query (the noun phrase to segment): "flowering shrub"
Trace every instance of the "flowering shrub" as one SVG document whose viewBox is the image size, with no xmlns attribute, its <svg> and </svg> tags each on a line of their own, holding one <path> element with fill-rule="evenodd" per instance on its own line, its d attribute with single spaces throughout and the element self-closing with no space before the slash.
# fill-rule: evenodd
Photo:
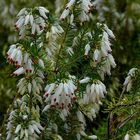
<svg viewBox="0 0 140 140">
<path fill-rule="evenodd" d="M 108 105 L 107 110 L 109 112 L 108 121 L 108 139 L 116 136 L 116 131 L 120 129 L 130 120 L 138 114 L 138 107 L 139 99 L 134 98 L 135 102 L 127 102 L 132 96 L 128 97 L 123 95 L 134 91 L 133 86 L 134 82 L 139 83 L 137 79 L 139 72 L 138 68 L 132 68 L 129 72 L 124 82 L 122 92 L 118 100 L 114 100 L 114 96 L 109 102 L 106 98 L 107 96 L 111 97 L 106 86 L 106 77 L 111 76 L 111 70 L 117 66 L 112 53 L 112 45 L 117 42 L 117 39 L 107 23 L 105 18 L 105 12 L 109 11 L 108 7 L 104 7 L 103 1 L 81 0 L 72 0 L 61 2 L 58 0 L 55 1 L 56 7 L 55 16 L 48 8 L 41 6 L 37 6 L 30 8 L 22 8 L 18 13 L 15 23 L 15 27 L 18 37 L 17 41 L 10 45 L 5 55 L 6 61 L 12 65 L 13 71 L 11 76 L 16 77 L 18 79 L 16 83 L 17 87 L 15 97 L 12 104 L 8 110 L 1 129 L 1 134 L 0 138 L 3 140 L 39 140 L 56 139 L 60 140 L 64 139 L 100 139 L 100 137 L 96 131 L 89 131 L 88 121 L 93 122 L 100 113 L 100 108 L 104 102 Z M 135 139 L 139 139 L 139 135 L 137 130 L 126 129 L 121 136 L 124 140 Z M 130 110 L 125 109 L 119 110 L 121 106 L 126 107 L 130 106 Z M 114 22 L 118 21 L 116 14 Z M 99 16 L 95 15 L 95 11 L 99 13 Z M 129 19 L 127 23 L 131 24 L 131 19 Z M 119 114 L 124 114 L 124 117 L 123 117 Z M 119 27 L 118 24 L 116 31 Z M 117 83 L 114 87 L 116 88 Z"/>
<path fill-rule="evenodd" d="M 108 28 L 106 24 L 96 22 L 94 28 L 84 28 L 84 24 L 88 24 L 88 21 L 92 21 L 92 13 L 94 5 L 90 0 L 87 1 L 83 0 L 82 1 L 71 0 L 66 5 L 65 9 L 59 18 L 54 18 L 46 8 L 41 6 L 33 8 L 23 8 L 17 15 L 17 19 L 15 26 L 19 34 L 19 42 L 10 46 L 10 47 L 6 54 L 7 59 L 9 63 L 14 65 L 16 68 L 12 75 L 15 76 L 21 76 L 17 85 L 18 91 L 11 110 L 9 116 L 6 128 L 6 140 L 13 139 L 17 140 L 22 139 L 38 139 L 41 134 L 43 139 L 43 137 L 57 137 L 58 139 L 62 139 L 64 134 L 61 135 L 59 131 L 57 121 L 62 119 L 62 127 L 64 127 L 68 137 L 73 136 L 78 138 L 79 140 L 81 136 L 96 140 L 97 136 L 89 136 L 85 133 L 86 127 L 85 115 L 92 120 L 95 118 L 99 110 L 99 107 L 102 103 L 102 98 L 105 98 L 105 94 L 107 93 L 105 85 L 99 80 L 104 79 L 105 74 L 110 75 L 111 66 L 114 67 L 116 66 L 113 56 L 111 54 L 111 47 L 110 38 L 115 38 L 113 32 Z M 85 65 L 96 72 L 86 72 L 82 74 L 80 72 L 74 73 L 72 66 L 76 66 L 78 60 L 86 61 L 87 64 L 81 63 L 81 65 Z M 68 119 L 73 116 L 77 121 L 75 131 L 69 133 L 74 124 L 72 122 L 68 124 Z M 45 125 L 41 124 L 41 114 L 44 113 L 48 120 Z M 56 135 L 52 135 L 54 127 Z M 45 83 L 47 84 L 44 93 L 44 87 Z M 93 76 L 97 74 L 97 78 Z M 79 52 L 81 54 L 75 54 Z M 75 57 L 75 60 L 71 59 Z M 67 64 L 69 65 L 67 70 Z"/>
</svg>

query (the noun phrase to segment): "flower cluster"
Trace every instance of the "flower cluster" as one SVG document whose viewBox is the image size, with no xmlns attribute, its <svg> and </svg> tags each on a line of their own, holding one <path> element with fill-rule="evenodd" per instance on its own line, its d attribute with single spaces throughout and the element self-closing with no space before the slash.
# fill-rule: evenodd
<svg viewBox="0 0 140 140">
<path fill-rule="evenodd" d="M 93 8 L 93 4 L 92 4 L 91 0 L 80 0 L 76 2 L 75 0 L 70 0 L 67 4 L 65 9 L 62 14 L 61 13 L 60 19 L 63 20 L 70 14 L 70 10 L 75 3 L 76 3 L 77 8 L 81 9 L 80 10 L 80 13 L 78 17 L 80 21 L 80 22 L 84 22 L 89 20 L 89 16 L 91 15 L 89 15 Z M 71 14 L 70 18 L 70 22 L 72 25 L 72 23 L 74 16 L 75 15 Z"/>
<path fill-rule="evenodd" d="M 14 44 L 10 46 L 10 48 L 6 54 L 6 56 L 9 62 L 14 64 L 16 67 L 20 67 L 22 64 L 23 57 L 22 52 L 20 47 L 18 47 Z"/>
<path fill-rule="evenodd" d="M 57 47 L 59 47 L 57 41 L 64 31 L 62 27 L 57 23 L 53 23 L 51 27 L 50 26 L 50 31 L 48 30 L 46 34 L 46 39 L 48 43 L 46 46 L 46 51 L 47 55 L 46 56 L 48 60 L 52 61 L 54 56 L 55 55 L 57 51 Z"/>
<path fill-rule="evenodd" d="M 87 85 L 86 87 L 86 91 L 82 93 L 85 94 L 82 96 L 84 97 L 79 100 L 79 104 L 82 110 L 83 113 L 84 111 L 84 115 L 85 113 L 87 117 L 88 117 L 92 122 L 95 117 L 96 119 L 96 114 L 97 114 L 99 110 L 99 106 L 102 104 L 101 99 L 105 97 L 105 96 L 103 95 L 107 93 L 105 85 L 100 81 L 98 80 L 94 80 L 92 84 L 89 83 L 91 80 L 91 78 L 87 77 L 86 77 L 78 82 L 81 84 L 88 83 Z"/>
<path fill-rule="evenodd" d="M 15 75 L 19 75 L 25 73 L 25 71 L 31 73 L 33 70 L 32 62 L 33 63 L 31 59 L 29 58 L 29 54 L 27 53 L 23 54 L 22 52 L 22 48 L 21 47 L 14 44 L 15 45 L 11 45 L 10 48 L 6 54 L 6 56 L 9 62 L 13 64 L 18 68 L 13 74 Z"/>
<path fill-rule="evenodd" d="M 92 84 L 87 84 L 86 89 L 86 91 L 83 98 L 83 102 L 84 104 L 88 104 L 89 102 L 94 103 L 99 103 L 99 104 L 101 103 L 101 99 L 105 97 L 105 96 L 103 95 L 107 93 L 105 85 L 100 81 L 98 80 L 94 80 Z M 80 83 L 85 83 L 89 81 L 89 79 L 87 76 L 86 78 L 81 80 Z"/>
<path fill-rule="evenodd" d="M 85 118 L 83 114 L 79 109 L 76 113 L 77 118 L 79 123 L 79 131 L 76 136 L 77 136 L 77 139 L 80 140 L 81 138 L 81 136 L 89 139 L 93 140 L 97 139 L 97 136 L 95 135 L 90 135 L 90 136 L 85 133 L 86 122 Z"/>
<path fill-rule="evenodd" d="M 39 136 L 38 135 L 42 132 L 40 131 L 44 130 L 39 121 L 38 122 L 39 111 L 38 109 L 33 107 L 34 108 L 30 109 L 25 101 L 26 100 L 29 98 L 25 95 L 26 96 L 23 96 L 22 100 L 18 99 L 16 100 L 15 105 L 15 110 L 12 111 L 9 116 L 8 120 L 7 129 L 6 127 L 7 132 L 7 136 L 6 140 L 10 140 L 12 139 L 16 140 L 25 139 L 29 140 L 30 139 L 35 140 L 39 138 Z"/>
<path fill-rule="evenodd" d="M 102 37 L 101 41 L 101 45 L 100 52 L 101 53 L 94 52 L 94 56 L 97 55 L 96 57 L 97 59 L 97 63 L 99 59 L 100 62 L 101 58 L 103 58 L 104 59 L 98 72 L 99 72 L 100 75 L 103 80 L 104 78 L 104 74 L 112 75 L 111 74 L 111 67 L 115 68 L 116 66 L 116 64 L 113 57 L 111 53 L 112 51 L 111 46 L 110 48 L 111 44 L 109 38 L 109 37 L 111 38 L 115 38 L 114 34 L 113 33 L 107 26 L 107 25 L 104 24 Z M 101 26 L 103 25 L 98 25 Z M 100 57 L 99 55 L 100 54 Z"/>
<path fill-rule="evenodd" d="M 48 16 L 49 11 L 45 8 L 41 6 L 36 8 L 34 9 L 36 10 L 32 10 L 25 8 L 21 9 L 17 16 L 18 18 L 18 19 L 15 25 L 16 27 L 19 31 L 19 35 L 22 36 L 19 38 L 23 38 L 27 35 L 26 34 L 27 29 L 30 29 L 31 26 L 31 32 L 32 35 L 37 34 L 41 34 L 43 31 L 45 27 L 45 23 L 46 21 L 44 20 L 48 19 L 47 14 Z M 30 26 L 28 26 L 29 24 Z M 36 13 L 38 14 L 35 14 Z"/>
<path fill-rule="evenodd" d="M 112 31 L 108 28 L 106 24 L 97 23 L 97 27 L 102 30 L 102 34 L 98 36 L 100 37 L 98 38 L 101 38 L 100 43 L 100 45 L 95 48 L 94 51 L 93 56 L 93 60 L 95 64 L 95 65 L 100 64 L 100 66 L 98 70 L 98 72 L 102 79 L 104 79 L 104 75 L 106 74 L 111 75 L 111 67 L 115 68 L 116 66 L 116 64 L 113 57 L 111 53 L 112 51 L 111 47 L 110 38 L 115 38 L 115 37 Z M 87 45 L 86 43 L 85 50 L 85 54 L 86 56 L 90 54 L 89 53 L 91 49 L 91 47 L 89 43 Z M 92 39 L 92 34 L 91 37 Z"/>
<path fill-rule="evenodd" d="M 139 70 L 137 68 L 134 68 L 130 69 L 128 74 L 126 78 L 125 79 L 124 83 L 123 84 L 123 92 L 126 91 L 127 92 L 131 90 L 133 81 L 136 75 L 136 72 Z"/>
<path fill-rule="evenodd" d="M 80 0 L 80 6 L 81 12 L 79 16 L 79 20 L 82 22 L 89 21 L 90 16 L 90 12 L 91 12 L 93 8 L 93 4 L 92 4 L 91 0 Z"/>
<path fill-rule="evenodd" d="M 42 47 L 42 43 L 41 38 L 37 36 L 43 31 L 46 23 L 47 15 L 49 11 L 46 8 L 42 7 L 38 7 L 34 9 L 30 9 L 24 8 L 18 13 L 18 20 L 16 23 L 16 27 L 17 27 L 19 31 L 20 39 L 22 39 L 26 34 L 29 30 L 32 34 L 36 35 L 37 38 L 33 38 L 31 37 L 33 40 L 25 45 L 23 39 L 19 45 L 19 43 L 11 45 L 9 49 L 6 54 L 7 60 L 18 68 L 13 73 L 13 75 L 17 75 L 25 74 L 23 78 L 20 79 L 17 85 L 18 89 L 18 93 L 20 93 L 20 95 L 21 99 L 17 99 L 18 96 L 16 96 L 15 101 L 13 106 L 13 110 L 10 114 L 8 121 L 7 128 L 7 140 L 13 139 L 18 140 L 22 139 L 26 140 L 30 140 L 30 139 L 34 140 L 38 139 L 40 134 L 43 129 L 43 128 L 40 123 L 40 109 L 38 105 L 38 103 L 42 103 L 42 97 L 40 96 L 40 92 L 41 92 L 43 88 L 42 87 L 44 75 L 43 70 L 45 68 L 44 61 L 43 61 L 45 58 L 39 56 L 42 56 L 38 50 Z M 35 49 L 36 53 L 34 54 L 33 50 L 34 51 Z"/>
<path fill-rule="evenodd" d="M 73 100 L 74 102 L 76 98 L 75 93 L 74 93 L 77 88 L 76 87 L 72 78 L 66 80 L 53 83 L 46 86 L 45 91 L 46 91 L 44 95 L 45 99 L 45 101 L 47 104 L 47 105 L 44 109 L 45 112 L 49 107 L 54 107 L 59 108 L 63 110 L 63 109 L 67 109 L 72 106 Z"/>
<path fill-rule="evenodd" d="M 36 77 L 34 78 L 29 80 L 29 79 L 24 78 L 20 79 L 18 84 L 17 85 L 19 94 L 20 92 L 22 96 L 25 92 L 26 92 L 30 94 L 32 92 L 34 94 L 39 94 L 40 92 L 41 90 L 42 92 L 42 86 L 40 85 L 44 83 L 42 79 L 42 77 Z"/>
<path fill-rule="evenodd" d="M 34 61 L 33 63 L 31 56 L 30 58 L 30 54 L 25 51 L 23 51 L 23 49 L 21 45 L 19 44 L 14 44 L 10 46 L 10 48 L 6 54 L 7 60 L 11 63 L 15 65 L 18 69 L 14 72 L 13 71 L 13 75 L 19 76 L 17 75 L 24 74 L 25 72 L 28 73 L 32 73 L 34 70 Z M 44 68 L 44 63 L 42 59 L 38 59 L 38 65 L 42 68 Z"/>
</svg>

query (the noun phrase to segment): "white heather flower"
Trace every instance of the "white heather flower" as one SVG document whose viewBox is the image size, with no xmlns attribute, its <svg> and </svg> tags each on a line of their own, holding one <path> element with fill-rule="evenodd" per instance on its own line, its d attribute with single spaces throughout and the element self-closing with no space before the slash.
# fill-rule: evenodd
<svg viewBox="0 0 140 140">
<path fill-rule="evenodd" d="M 136 68 L 132 68 L 131 70 L 130 68 L 128 75 L 132 76 L 133 78 L 135 76 L 136 72 L 138 69 Z"/>
<path fill-rule="evenodd" d="M 10 46 L 10 48 L 6 54 L 6 56 L 9 56 L 13 51 L 14 48 L 15 50 L 16 46 L 15 44 L 14 44 Z"/>
<path fill-rule="evenodd" d="M 116 66 L 115 60 L 114 59 L 111 53 L 112 49 L 111 48 L 110 38 L 114 38 L 113 33 L 107 26 L 103 24 L 103 30 L 102 28 L 103 32 L 101 36 L 100 34 L 99 37 L 101 37 L 101 47 L 98 53 L 96 51 L 96 55 L 95 56 L 97 57 L 93 58 L 96 60 L 98 55 L 99 57 L 99 60 L 96 62 L 101 63 L 99 68 L 98 71 L 99 74 L 103 81 L 104 79 L 105 74 L 110 75 L 111 75 L 111 67 L 115 68 Z M 101 28 L 102 26 L 102 24 L 98 23 L 97 24 L 98 28 Z M 98 54 L 99 52 L 99 55 Z"/>
<path fill-rule="evenodd" d="M 104 28 L 107 33 L 111 38 L 115 38 L 115 36 L 111 30 L 110 30 L 106 24 L 104 24 Z"/>
<path fill-rule="evenodd" d="M 103 81 L 104 80 L 104 76 L 105 74 L 110 75 L 111 75 L 111 67 L 115 68 L 116 66 L 116 64 L 112 55 L 110 54 L 108 54 L 106 58 L 103 62 L 102 64 L 101 62 L 100 70 L 99 68 L 98 72 L 101 77 Z"/>
<path fill-rule="evenodd" d="M 104 27 L 102 36 L 101 45 L 101 49 L 103 57 L 107 56 L 108 52 L 111 52 L 112 50 L 110 46 L 111 46 L 111 44 L 109 40 L 109 36 L 111 38 L 115 38 L 114 34 L 113 33 L 107 26 L 107 25 L 104 24 Z"/>
<path fill-rule="evenodd" d="M 129 134 L 127 133 L 124 138 L 124 140 L 129 140 L 130 138 Z"/>
<path fill-rule="evenodd" d="M 27 82 L 25 78 L 22 78 L 17 85 L 18 89 L 19 88 L 18 92 L 19 92 L 24 88 L 26 87 Z"/>
<path fill-rule="evenodd" d="M 10 62 L 14 62 L 14 60 L 16 56 L 18 49 L 14 47 L 13 47 L 10 49 L 9 50 L 7 53 L 8 57 L 7 57 Z"/>
<path fill-rule="evenodd" d="M 21 47 L 16 47 L 16 45 L 11 45 L 10 48 L 6 54 L 6 56 L 9 62 L 13 63 L 16 67 L 20 67 L 22 64 L 23 57 L 22 52 L 20 48 Z"/>
<path fill-rule="evenodd" d="M 41 34 L 43 30 L 42 31 L 40 27 L 37 23 L 35 26 L 36 33 L 39 35 Z"/>
<path fill-rule="evenodd" d="M 89 77 L 86 77 L 78 82 L 80 83 L 82 84 L 83 83 L 87 83 L 91 80 L 90 79 Z"/>
<path fill-rule="evenodd" d="M 67 3 L 66 9 L 69 9 L 75 2 L 75 0 L 70 0 L 69 3 Z"/>
<path fill-rule="evenodd" d="M 34 35 L 36 30 L 36 24 L 34 22 L 32 25 L 31 34 Z"/>
<path fill-rule="evenodd" d="M 26 18 L 23 17 L 19 18 L 19 19 L 16 23 L 15 25 L 17 29 L 22 29 L 20 28 L 24 25 L 25 19 Z"/>
<path fill-rule="evenodd" d="M 81 12 L 79 16 L 79 20 L 82 22 L 88 21 L 89 19 L 89 14 L 93 6 L 93 5 L 90 0 L 81 0 L 80 5 Z"/>
<path fill-rule="evenodd" d="M 134 140 L 140 140 L 140 135 L 139 134 L 135 134 L 132 138 Z"/>
<path fill-rule="evenodd" d="M 22 65 L 23 56 L 22 55 L 22 51 L 19 49 L 18 48 L 17 54 L 15 58 L 15 64 L 18 68 L 19 67 Z"/>
<path fill-rule="evenodd" d="M 36 23 L 40 25 L 39 26 L 42 28 L 40 29 L 44 29 L 46 25 L 45 22 L 45 21 L 42 17 L 38 17 L 36 20 Z"/>
<path fill-rule="evenodd" d="M 126 92 L 129 92 L 130 91 L 132 87 L 133 79 L 136 75 L 136 71 L 139 70 L 137 68 L 134 68 L 130 69 L 128 74 L 126 78 L 125 79 L 124 83 L 123 84 L 123 93 L 126 89 Z"/>
<path fill-rule="evenodd" d="M 47 95 L 51 94 L 55 87 L 55 83 L 53 83 L 51 84 L 45 88 L 46 91 L 45 96 L 49 96 Z"/>
<path fill-rule="evenodd" d="M 34 18 L 33 15 L 30 15 L 29 19 L 31 26 L 32 26 L 34 22 Z"/>
<path fill-rule="evenodd" d="M 88 84 L 86 88 L 86 92 L 84 96 L 84 98 L 85 104 L 89 102 L 95 103 L 97 103 L 95 102 L 100 103 L 100 101 L 103 97 L 104 99 L 104 94 L 106 94 L 107 93 L 105 85 L 100 81 L 98 80 L 94 82 L 93 83 L 92 85 Z"/>
<path fill-rule="evenodd" d="M 25 63 L 26 67 L 26 72 L 32 73 L 31 72 L 33 71 L 32 60 L 30 59 L 29 58 L 26 64 Z"/>
<path fill-rule="evenodd" d="M 87 56 L 89 54 L 90 48 L 91 48 L 89 44 L 88 43 L 85 47 L 85 54 L 83 54 Z"/>
<path fill-rule="evenodd" d="M 39 6 L 39 9 L 43 10 L 45 13 L 49 13 L 49 10 L 42 6 Z"/>
<path fill-rule="evenodd" d="M 39 111 L 38 108 L 32 108 L 31 110 L 32 112 L 30 113 L 36 113 L 36 117 L 34 118 L 30 117 L 30 119 L 27 118 L 29 117 L 25 114 L 29 114 L 30 112 L 30 110 L 28 106 L 27 106 L 25 101 L 27 96 L 26 95 L 20 100 L 19 107 L 20 111 L 16 111 L 18 110 L 16 109 L 10 113 L 10 115 L 8 119 L 8 122 L 6 130 L 7 130 L 7 135 L 6 140 L 17 139 L 16 137 L 18 137 L 18 139 L 33 139 L 34 137 L 34 140 L 38 139 L 38 136 L 37 135 L 41 133 L 42 130 L 44 130 L 43 128 L 37 120 L 36 122 L 36 118 L 38 120 L 37 116 L 39 115 Z M 19 123 L 19 116 L 21 121 Z M 29 124 L 27 125 L 25 125 L 25 124 L 26 121 L 26 124 Z"/>
<path fill-rule="evenodd" d="M 21 39 L 26 36 L 26 34 L 27 32 L 25 31 L 30 29 L 31 30 L 31 34 L 34 35 L 34 34 L 38 34 L 40 35 L 43 31 L 46 23 L 45 22 L 46 19 L 48 18 L 46 14 L 50 13 L 49 12 L 47 9 L 41 6 L 35 9 L 39 11 L 39 15 L 35 14 L 34 15 L 30 14 L 30 11 L 28 11 L 25 9 L 21 10 L 21 12 L 19 12 L 17 22 L 15 24 L 16 28 L 19 30 L 20 39 Z M 30 26 L 25 26 L 28 25 Z"/>
<path fill-rule="evenodd" d="M 100 58 L 100 51 L 97 49 L 96 48 L 93 55 L 93 59 L 96 63 Z"/>
<path fill-rule="evenodd" d="M 113 50 L 109 47 L 111 46 L 108 35 L 104 30 L 102 37 L 101 44 L 101 50 L 103 57 L 106 57 L 108 53 L 109 52 L 110 52 Z"/>
<path fill-rule="evenodd" d="M 111 66 L 114 68 L 116 67 L 116 64 L 112 55 L 110 54 L 108 54 L 108 58 Z"/>
<path fill-rule="evenodd" d="M 25 72 L 25 71 L 23 67 L 18 68 L 15 72 L 14 70 L 13 74 L 16 76 L 26 73 Z"/>
<path fill-rule="evenodd" d="M 101 63 L 100 70 L 98 72 L 100 75 L 103 80 L 104 78 L 104 74 L 111 75 L 111 67 L 115 68 L 116 66 L 116 64 L 112 55 L 110 54 L 109 53 L 104 61 L 102 65 Z"/>
<path fill-rule="evenodd" d="M 46 19 L 49 17 L 45 16 L 47 15 L 45 14 L 50 12 L 44 7 L 41 6 L 38 8 L 40 15 L 41 16 Z"/>
<path fill-rule="evenodd" d="M 92 5 L 91 0 L 81 0 L 81 6 L 80 4 L 81 8 L 82 9 L 87 13 L 89 13 L 92 7 L 93 7 L 93 3 Z"/>
<path fill-rule="evenodd" d="M 70 0 L 69 3 L 67 3 L 66 7 L 62 14 L 61 13 L 60 19 L 63 20 L 68 16 L 70 12 L 70 8 L 72 7 L 75 2 L 75 0 Z"/>
<path fill-rule="evenodd" d="M 69 14 L 70 10 L 69 9 L 65 9 L 60 17 L 61 20 L 64 20 Z"/>
<path fill-rule="evenodd" d="M 51 105 L 51 107 L 61 108 L 63 110 L 64 108 L 68 108 L 71 107 L 72 104 L 76 97 L 75 96 L 74 92 L 76 89 L 76 85 L 75 87 L 74 83 L 72 79 L 68 79 L 66 80 L 64 81 L 66 82 L 53 83 L 49 85 L 48 84 L 45 88 L 46 92 L 44 95 L 44 96 L 46 99 L 47 104 L 50 105 Z M 47 106 L 47 110 L 48 108 L 50 106 Z"/>
<path fill-rule="evenodd" d="M 27 25 L 29 23 L 30 19 L 30 15 L 28 15 L 30 14 L 26 15 L 24 25 Z"/>
</svg>

